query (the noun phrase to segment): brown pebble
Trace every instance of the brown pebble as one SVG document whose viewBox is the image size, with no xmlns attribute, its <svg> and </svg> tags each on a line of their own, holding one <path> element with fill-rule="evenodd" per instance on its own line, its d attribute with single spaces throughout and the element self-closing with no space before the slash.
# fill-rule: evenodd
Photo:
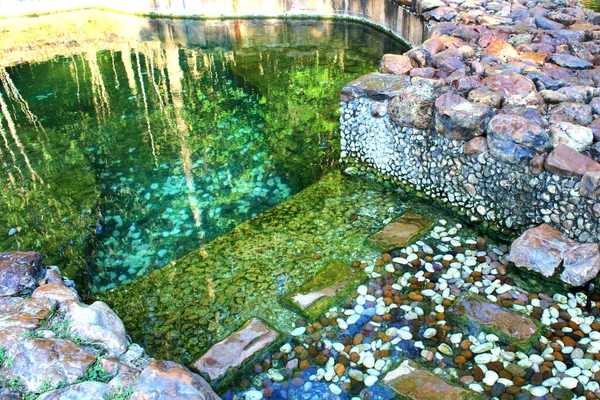
<svg viewBox="0 0 600 400">
<path fill-rule="evenodd" d="M 339 363 L 334 366 L 334 370 L 338 376 L 342 376 L 345 370 L 345 366 L 343 364 Z"/>
</svg>

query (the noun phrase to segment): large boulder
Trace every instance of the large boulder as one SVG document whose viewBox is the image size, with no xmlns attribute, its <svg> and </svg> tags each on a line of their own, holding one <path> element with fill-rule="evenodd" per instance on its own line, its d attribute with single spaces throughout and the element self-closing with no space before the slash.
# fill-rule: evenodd
<svg viewBox="0 0 600 400">
<path fill-rule="evenodd" d="M 549 119 L 551 123 L 568 122 L 579 125 L 586 126 L 592 122 L 592 109 L 591 105 L 578 103 L 564 102 L 559 105 L 552 107 L 549 113 Z"/>
<path fill-rule="evenodd" d="M 27 290 L 31 291 L 37 287 L 38 281 L 43 275 L 44 268 L 41 254 L 34 252 L 8 252 L 6 253 L 0 253 L 0 296 L 8 296 L 18 294 Z"/>
<path fill-rule="evenodd" d="M 518 73 L 493 74 L 483 79 L 482 83 L 491 90 L 503 96 L 503 105 L 533 106 L 537 106 L 542 103 L 541 98 L 532 80 Z"/>
<path fill-rule="evenodd" d="M 59 339 L 33 338 L 24 338 L 16 348 L 10 351 L 14 357 L 10 373 L 14 377 L 18 377 L 28 391 L 37 392 L 45 383 L 49 383 L 51 387 L 60 383 L 66 383 L 71 384 L 81 378 L 90 365 L 96 360 L 96 354 L 82 348 L 69 340 Z"/>
<path fill-rule="evenodd" d="M 523 117 L 515 115 L 501 114 L 491 119 L 488 125 L 488 129 L 487 142 L 490 153 L 495 157 L 504 162 L 515 164 L 526 164 L 535 156 L 551 149 L 550 138 L 544 129 L 540 126 L 527 120 Z"/>
<path fill-rule="evenodd" d="M 388 106 L 388 111 L 390 118 L 400 126 L 413 127 L 421 129 L 430 129 L 433 125 L 433 115 L 435 95 L 435 88 L 431 83 L 425 80 L 419 80 L 416 84 L 409 87 L 402 91 L 400 95 L 391 100 Z"/>
<path fill-rule="evenodd" d="M 387 74 L 404 75 L 408 74 L 413 67 L 411 61 L 409 57 L 405 55 L 389 54 L 385 54 L 382 58 L 380 66 L 380 72 Z"/>
<path fill-rule="evenodd" d="M 600 171 L 600 164 L 594 160 L 578 152 L 563 144 L 561 144 L 556 148 L 546 157 L 545 164 L 545 169 L 551 173 L 562 176 L 582 176 L 589 171 Z"/>
<path fill-rule="evenodd" d="M 574 240 L 570 239 L 560 232 L 546 224 L 527 230 L 512 244 L 509 256 L 509 260 L 519 267 L 538 273 L 547 278 L 558 277 L 564 283 L 570 286 L 582 286 L 597 276 L 600 269 L 600 247 L 596 244 L 581 244 Z"/>
<path fill-rule="evenodd" d="M 580 125 L 576 125 L 565 121 L 561 121 L 550 126 L 548 130 L 553 148 L 563 144 L 579 152 L 584 150 L 593 143 L 594 136 L 591 129 Z"/>
<path fill-rule="evenodd" d="M 77 301 L 70 301 L 67 306 L 66 319 L 71 321 L 68 328 L 71 333 L 87 341 L 103 344 L 111 355 L 121 355 L 127 350 L 128 342 L 125 328 L 120 318 L 103 302 L 97 301 L 88 306 Z"/>
<path fill-rule="evenodd" d="M 469 140 L 476 136 L 484 135 L 486 126 L 493 114 L 493 110 L 488 106 L 484 104 L 471 102 L 458 95 L 450 93 L 446 93 L 437 98 L 435 102 L 435 127 L 438 132 L 445 134 L 453 138 L 463 140 Z"/>
<path fill-rule="evenodd" d="M 166 361 L 158 361 L 154 360 L 142 372 L 136 385 L 130 400 L 168 400 L 172 399 L 189 400 L 218 400 L 219 398 L 214 392 L 206 381 L 200 376 L 193 373 L 183 366 L 174 362 Z"/>
</svg>

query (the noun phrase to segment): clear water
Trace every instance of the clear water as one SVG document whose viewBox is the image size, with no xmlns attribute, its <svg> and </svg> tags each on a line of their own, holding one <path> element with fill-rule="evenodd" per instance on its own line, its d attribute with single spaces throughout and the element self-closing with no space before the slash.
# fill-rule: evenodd
<svg viewBox="0 0 600 400">
<path fill-rule="evenodd" d="M 404 52 L 404 47 L 390 38 L 367 27 L 353 23 L 324 21 L 228 21 L 144 20 L 144 29 L 135 43 L 117 38 L 101 43 L 73 42 L 73 54 L 62 55 L 43 61 L 17 64 L 2 68 L 0 161 L 7 173 L 2 176 L 0 192 L 0 249 L 36 249 L 44 254 L 48 263 L 57 263 L 70 276 L 89 285 L 95 293 L 121 285 L 169 263 L 312 184 L 335 165 L 338 154 L 338 92 L 345 83 L 376 68 L 382 54 Z"/>
<path fill-rule="evenodd" d="M 586 7 L 595 11 L 600 11 L 600 1 L 598 0 L 582 0 L 581 3 Z"/>
</svg>

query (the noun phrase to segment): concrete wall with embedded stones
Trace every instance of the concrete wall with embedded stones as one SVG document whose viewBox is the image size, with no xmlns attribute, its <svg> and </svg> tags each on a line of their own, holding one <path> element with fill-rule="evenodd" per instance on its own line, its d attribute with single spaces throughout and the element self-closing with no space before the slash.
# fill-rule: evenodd
<svg viewBox="0 0 600 400">
<path fill-rule="evenodd" d="M 365 94 L 356 98 L 341 103 L 341 126 L 342 160 L 346 167 L 352 167 L 364 173 L 375 172 L 397 183 L 414 189 L 458 212 L 466 214 L 472 221 L 485 221 L 493 228 L 509 235 L 521 232 L 529 226 L 546 222 L 555 226 L 570 237 L 584 242 L 600 241 L 600 202 L 596 199 L 580 196 L 580 177 L 561 177 L 545 171 L 536 176 L 527 168 L 502 162 L 495 158 L 488 151 L 475 155 L 464 154 L 466 141 L 449 139 L 437 131 L 400 126 L 390 119 L 389 113 L 385 112 L 381 115 L 377 110 L 386 110 L 390 99 L 377 100 Z"/>
</svg>

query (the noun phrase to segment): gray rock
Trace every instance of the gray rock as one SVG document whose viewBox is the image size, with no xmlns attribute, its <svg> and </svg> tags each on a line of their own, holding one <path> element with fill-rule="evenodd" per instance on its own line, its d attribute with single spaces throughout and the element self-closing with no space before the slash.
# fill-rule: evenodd
<svg viewBox="0 0 600 400">
<path fill-rule="evenodd" d="M 36 288 L 39 280 L 43 275 L 44 268 L 41 255 L 36 252 L 8 252 L 6 253 L 0 253 L 0 296 L 8 296 L 18 294 L 27 290 L 32 290 Z"/>
<path fill-rule="evenodd" d="M 556 123 L 562 121 L 564 121 L 579 125 L 586 126 L 592 122 L 592 106 L 587 104 L 564 102 L 561 104 L 550 109 L 549 116 L 550 123 Z"/>
<path fill-rule="evenodd" d="M 487 143 L 491 154 L 502 161 L 514 164 L 520 164 L 527 163 L 536 155 L 545 152 L 551 148 L 550 138 L 544 129 L 540 126 L 530 122 L 523 117 L 514 115 L 501 115 L 494 116 L 488 125 L 488 130 Z"/>
<path fill-rule="evenodd" d="M 580 194 L 585 197 L 597 199 L 600 194 L 600 171 L 587 171 L 583 176 L 580 185 Z"/>
<path fill-rule="evenodd" d="M 585 150 L 585 148 L 593 143 L 593 134 L 591 129 L 580 125 L 576 125 L 571 123 L 562 121 L 551 125 L 548 130 L 553 148 L 563 144 L 579 152 Z"/>
<path fill-rule="evenodd" d="M 462 97 L 457 95 L 448 93 L 440 96 L 435 102 L 435 127 L 438 132 L 445 134 L 457 139 L 468 140 L 475 136 L 479 136 L 485 134 L 485 128 L 493 113 L 491 108 L 483 104 L 470 102 Z"/>
<path fill-rule="evenodd" d="M 400 95 L 392 99 L 388 106 L 388 111 L 390 118 L 400 126 L 413 127 L 421 129 L 430 129 L 433 125 L 433 115 L 435 95 L 435 89 L 432 84 L 425 80 L 420 80 L 415 84 L 403 90 Z"/>
<path fill-rule="evenodd" d="M 410 77 L 403 75 L 397 75 L 376 73 L 372 73 L 361 77 L 350 83 L 343 88 L 340 93 L 341 101 L 350 101 L 359 97 L 371 97 L 377 100 L 388 100 L 398 95 L 402 89 L 410 85 Z"/>
<path fill-rule="evenodd" d="M 89 381 L 90 382 L 84 382 L 64 388 L 47 392 L 38 397 L 37 400 L 78 400 L 101 399 L 107 398 L 110 393 L 110 389 L 109 385 L 105 383 Z"/>
<path fill-rule="evenodd" d="M 573 56 L 566 54 L 560 54 L 556 53 L 551 56 L 551 60 L 559 66 L 568 68 L 576 70 L 589 69 L 594 68 L 594 65 L 590 62 L 581 58 Z"/>
</svg>

